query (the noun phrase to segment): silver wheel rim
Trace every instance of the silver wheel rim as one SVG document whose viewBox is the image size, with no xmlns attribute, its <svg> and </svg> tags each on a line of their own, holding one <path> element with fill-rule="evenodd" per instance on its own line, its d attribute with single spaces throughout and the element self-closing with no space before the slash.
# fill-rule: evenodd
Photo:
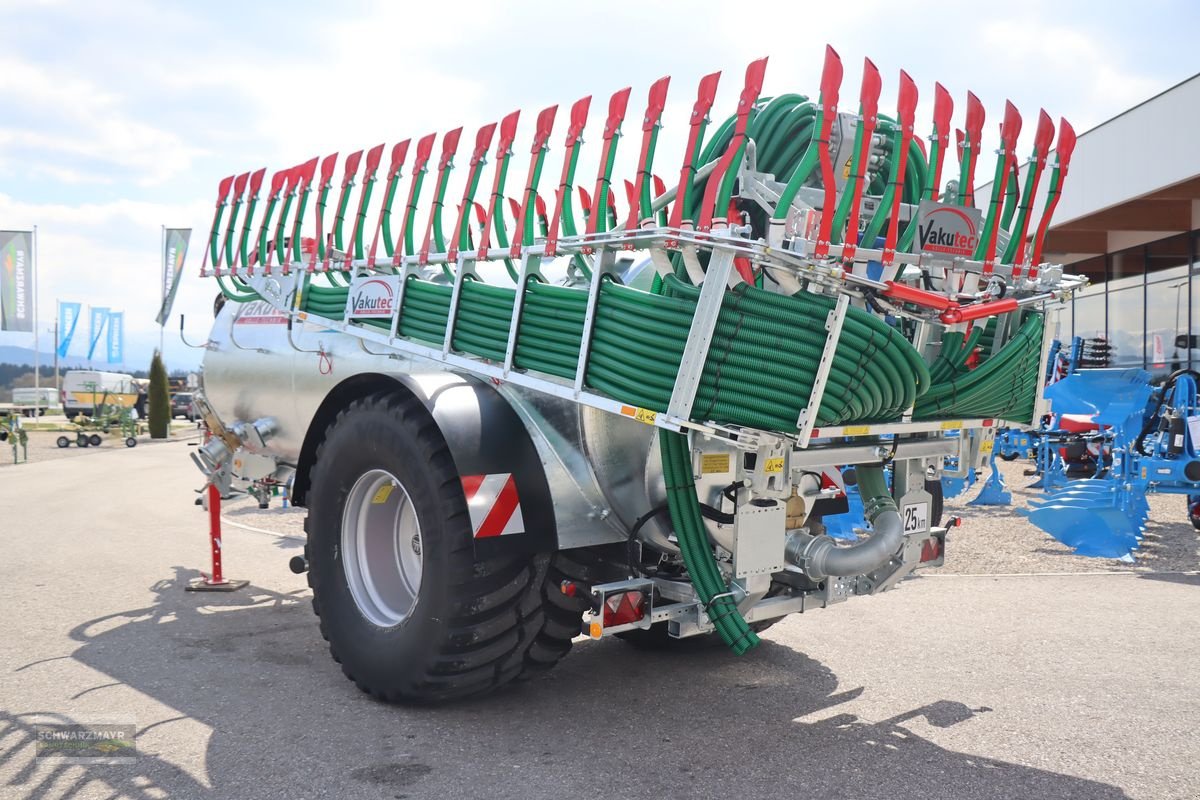
<svg viewBox="0 0 1200 800">
<path fill-rule="evenodd" d="M 423 549 L 420 528 L 415 509 L 406 490 L 390 472 L 376 469 L 363 474 L 351 489 L 344 508 L 341 539 L 342 559 L 349 588 L 357 607 L 367 620 L 379 627 L 392 627 L 404 621 L 416 605 L 421 582 Z"/>
</svg>

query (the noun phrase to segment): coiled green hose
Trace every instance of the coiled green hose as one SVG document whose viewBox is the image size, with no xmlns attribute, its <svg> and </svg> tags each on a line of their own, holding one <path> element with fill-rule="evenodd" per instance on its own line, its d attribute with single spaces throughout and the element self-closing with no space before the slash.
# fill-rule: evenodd
<svg viewBox="0 0 1200 800">
<path fill-rule="evenodd" d="M 743 284 L 726 294 L 694 401 L 694 418 L 781 431 L 796 431 L 798 415 L 807 405 L 826 337 L 823 320 L 835 303 L 831 298 L 805 293 L 787 297 Z M 669 275 L 662 294 L 647 293 L 604 279 L 584 384 L 621 401 L 659 412 L 667 410 L 700 291 Z M 899 332 L 864 310 L 849 308 L 817 418 L 818 426 L 893 419 L 909 408 L 931 383 L 923 360 Z M 516 367 L 570 379 L 576 374 L 587 292 L 529 281 L 513 360 Z M 493 360 L 503 360 L 515 295 L 514 290 L 471 280 L 464 282 L 452 345 L 457 350 Z M 399 335 L 440 346 L 444 336 L 453 288 L 410 277 L 398 328 Z M 312 286 L 306 296 L 305 310 L 336 319 L 342 316 L 347 292 L 342 288 Z"/>
</svg>

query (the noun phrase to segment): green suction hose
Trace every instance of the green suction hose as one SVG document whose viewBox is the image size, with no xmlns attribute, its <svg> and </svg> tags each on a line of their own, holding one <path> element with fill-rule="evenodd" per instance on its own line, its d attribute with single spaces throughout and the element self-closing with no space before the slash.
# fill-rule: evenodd
<svg viewBox="0 0 1200 800">
<path fill-rule="evenodd" d="M 738 611 L 734 598 L 726 594 L 729 589 L 720 571 L 706 533 L 698 499 L 685 435 L 660 430 L 659 437 L 670 517 L 690 579 L 719 635 L 735 654 L 740 655 L 759 644 L 760 640 Z"/>
</svg>

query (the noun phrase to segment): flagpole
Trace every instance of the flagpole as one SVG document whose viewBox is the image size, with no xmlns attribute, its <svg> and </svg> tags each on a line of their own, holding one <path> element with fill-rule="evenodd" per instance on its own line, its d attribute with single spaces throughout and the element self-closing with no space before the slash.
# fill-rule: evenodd
<svg viewBox="0 0 1200 800">
<path fill-rule="evenodd" d="M 167 291 L 167 269 L 165 243 L 165 225 L 161 225 L 160 250 L 160 257 L 162 260 L 162 288 L 160 309 L 165 302 Z M 162 357 L 164 344 L 164 335 L 166 319 L 160 320 L 160 344 L 159 351 L 160 357 Z"/>
<path fill-rule="evenodd" d="M 61 399 L 59 377 L 59 321 L 61 317 L 61 301 L 56 300 L 56 310 L 54 326 L 54 368 L 55 390 L 56 398 Z"/>
<path fill-rule="evenodd" d="M 35 418 L 38 414 L 41 403 L 40 394 L 40 355 L 38 325 L 38 291 L 37 248 L 37 225 L 33 225 L 32 235 L 32 251 L 31 255 L 32 267 L 32 305 L 34 349 L 34 370 L 35 374 L 34 381 L 35 395 L 34 412 Z"/>
</svg>

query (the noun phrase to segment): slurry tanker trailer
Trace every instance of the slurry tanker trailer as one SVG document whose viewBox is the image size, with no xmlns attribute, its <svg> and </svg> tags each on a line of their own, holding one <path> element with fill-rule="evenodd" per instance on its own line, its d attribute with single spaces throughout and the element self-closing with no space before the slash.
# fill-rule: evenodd
<svg viewBox="0 0 1200 800">
<path fill-rule="evenodd" d="M 767 59 L 749 65 L 732 115 L 712 115 L 720 73 L 704 76 L 695 95 L 681 158 L 666 164 L 656 151 L 670 78 L 651 85 L 637 132 L 637 169 L 623 183 L 613 171 L 632 90 L 617 91 L 599 115 L 585 96 L 562 114 L 552 105 L 527 122 L 517 111 L 479 130 L 448 193 L 462 129 L 383 147 L 317 159 L 272 174 L 260 169 L 221 181 L 203 274 L 221 287 L 197 402 L 212 437 L 195 458 L 210 479 L 292 482 L 292 501 L 307 509 L 305 550 L 294 569 L 306 572 L 321 630 L 347 677 L 378 699 L 425 702 L 470 696 L 545 671 L 569 652 L 574 638 L 617 636 L 643 646 L 708 635 L 742 655 L 778 619 L 891 589 L 914 570 L 943 563 L 946 532 L 932 488 L 949 455 L 963 472 L 986 461 L 996 425 L 1035 422 L 1057 307 L 1085 282 L 1042 260 L 1043 244 L 1076 138 L 1069 124 L 1039 115 L 1029 162 L 1018 163 L 1019 111 L 1007 104 L 990 197 L 974 197 L 974 174 L 985 127 L 984 107 L 968 93 L 962 130 L 951 131 L 952 96 L 935 84 L 932 135 L 924 142 L 913 130 L 919 90 L 907 73 L 899 73 L 895 114 L 881 112 L 881 73 L 866 60 L 857 114 L 838 111 L 841 59 L 827 48 L 819 96 L 760 96 Z M 841 470 L 849 466 L 863 500 L 866 524 L 852 542 L 827 536 L 821 518 L 845 511 Z M 577 175 L 585 129 L 599 145 L 595 182 Z"/>
</svg>

